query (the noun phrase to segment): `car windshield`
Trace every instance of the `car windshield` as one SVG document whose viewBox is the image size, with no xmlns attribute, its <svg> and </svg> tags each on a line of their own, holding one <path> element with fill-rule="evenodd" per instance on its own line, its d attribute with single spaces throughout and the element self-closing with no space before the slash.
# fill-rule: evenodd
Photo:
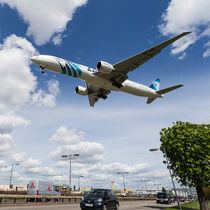
<svg viewBox="0 0 210 210">
<path fill-rule="evenodd" d="M 167 194 L 163 193 L 158 193 L 157 197 L 160 198 L 166 198 L 167 196 Z"/>
<path fill-rule="evenodd" d="M 106 194 L 106 190 L 94 189 L 96 190 L 92 190 L 86 195 L 99 196 L 104 196 Z"/>
</svg>

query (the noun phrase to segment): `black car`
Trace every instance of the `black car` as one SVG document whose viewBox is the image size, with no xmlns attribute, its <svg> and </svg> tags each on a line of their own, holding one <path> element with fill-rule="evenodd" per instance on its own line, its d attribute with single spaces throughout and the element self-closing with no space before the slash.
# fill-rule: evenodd
<svg viewBox="0 0 210 210">
<path fill-rule="evenodd" d="M 156 200 L 157 203 L 164 203 L 171 204 L 172 202 L 170 197 L 168 193 L 164 192 L 158 192 Z"/>
<path fill-rule="evenodd" d="M 80 202 L 80 206 L 82 210 L 87 210 L 91 209 L 98 210 L 104 210 L 113 209 L 118 210 L 119 208 L 119 203 L 116 196 L 114 194 L 111 190 L 107 189 L 92 189 L 88 194 L 84 196 L 83 200 Z"/>
</svg>

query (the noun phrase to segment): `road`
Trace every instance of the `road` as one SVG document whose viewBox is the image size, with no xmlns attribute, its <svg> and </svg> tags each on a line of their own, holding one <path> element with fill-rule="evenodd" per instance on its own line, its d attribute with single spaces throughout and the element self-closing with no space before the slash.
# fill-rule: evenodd
<svg viewBox="0 0 210 210">
<path fill-rule="evenodd" d="M 177 205 L 175 204 L 168 205 L 166 204 L 156 204 L 155 201 L 141 200 L 143 201 L 124 201 L 120 202 L 120 210 L 141 210 L 162 209 L 166 208 L 170 206 Z M 65 204 L 63 205 L 46 205 L 28 206 L 16 206 L 6 207 L 0 206 L 0 210 L 80 210 L 79 204 Z"/>
</svg>

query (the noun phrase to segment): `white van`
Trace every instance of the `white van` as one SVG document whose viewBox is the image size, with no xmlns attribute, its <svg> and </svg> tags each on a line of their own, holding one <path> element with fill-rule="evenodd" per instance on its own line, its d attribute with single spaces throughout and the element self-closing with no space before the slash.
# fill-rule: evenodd
<svg viewBox="0 0 210 210">
<path fill-rule="evenodd" d="M 32 182 L 31 180 L 27 186 L 27 194 L 30 195 L 50 195 L 59 196 L 62 194 L 56 189 L 55 188 L 55 187 L 53 183 L 45 181 L 37 180 L 32 180 Z"/>
</svg>

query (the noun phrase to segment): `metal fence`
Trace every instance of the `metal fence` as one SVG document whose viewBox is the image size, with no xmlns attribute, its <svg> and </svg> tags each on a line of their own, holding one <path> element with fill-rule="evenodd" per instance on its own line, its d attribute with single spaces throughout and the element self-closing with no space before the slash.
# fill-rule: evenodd
<svg viewBox="0 0 210 210">
<path fill-rule="evenodd" d="M 52 201 L 58 203 L 79 203 L 82 199 L 83 196 L 58 196 L 40 195 L 18 195 L 4 194 L 0 194 L 0 204 L 15 204 L 19 203 L 38 202 L 43 202 Z M 124 201 L 141 200 L 145 200 L 145 198 L 133 197 L 118 197 L 118 200 L 120 201 Z M 146 200 L 152 200 L 155 198 L 146 198 Z"/>
</svg>

